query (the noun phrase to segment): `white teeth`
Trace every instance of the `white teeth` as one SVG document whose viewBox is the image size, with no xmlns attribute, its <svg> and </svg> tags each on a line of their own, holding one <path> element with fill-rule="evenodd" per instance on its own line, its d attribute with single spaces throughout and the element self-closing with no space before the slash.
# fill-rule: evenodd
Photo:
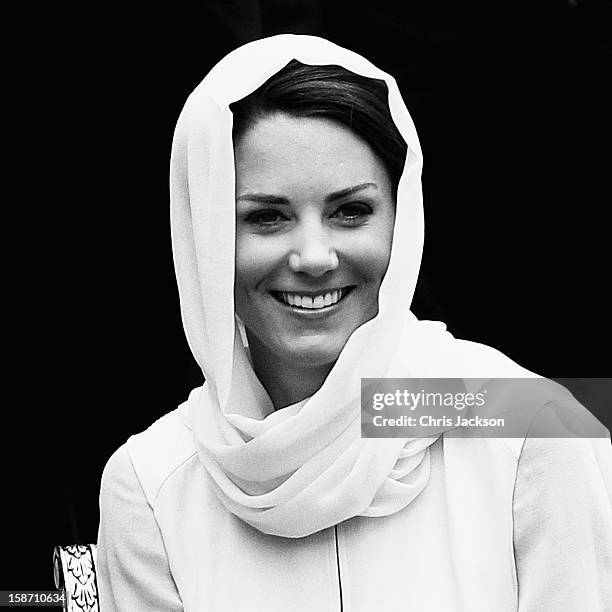
<svg viewBox="0 0 612 612">
<path fill-rule="evenodd" d="M 299 307 L 306 309 L 320 309 L 338 303 L 344 296 L 347 291 L 340 289 L 313 297 L 309 296 L 302 296 L 294 293 L 280 292 L 280 295 L 283 301 L 289 305 Z"/>
</svg>

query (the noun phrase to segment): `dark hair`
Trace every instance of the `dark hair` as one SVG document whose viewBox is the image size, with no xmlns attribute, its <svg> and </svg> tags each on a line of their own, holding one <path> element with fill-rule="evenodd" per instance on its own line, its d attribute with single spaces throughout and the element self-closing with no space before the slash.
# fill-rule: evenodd
<svg viewBox="0 0 612 612">
<path fill-rule="evenodd" d="M 407 146 L 391 116 L 388 104 L 388 90 L 385 81 L 361 76 L 342 67 L 334 65 L 315 66 L 303 64 L 293 60 L 256 90 L 244 98 L 229 106 L 234 116 L 233 135 L 234 141 L 240 138 L 256 120 L 278 111 L 299 117 L 321 117 L 334 120 L 348 127 L 368 143 L 383 163 L 389 175 L 394 191 L 396 191 L 406 158 Z"/>
</svg>

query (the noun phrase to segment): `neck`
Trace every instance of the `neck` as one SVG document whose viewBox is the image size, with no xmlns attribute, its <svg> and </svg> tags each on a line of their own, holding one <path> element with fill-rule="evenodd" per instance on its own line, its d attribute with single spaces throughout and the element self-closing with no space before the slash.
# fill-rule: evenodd
<svg viewBox="0 0 612 612">
<path fill-rule="evenodd" d="M 334 363 L 312 366 L 295 365 L 280 357 L 274 353 L 247 330 L 250 351 L 255 372 L 268 394 L 276 410 L 294 404 L 311 396 L 320 388 L 334 365 Z"/>
</svg>

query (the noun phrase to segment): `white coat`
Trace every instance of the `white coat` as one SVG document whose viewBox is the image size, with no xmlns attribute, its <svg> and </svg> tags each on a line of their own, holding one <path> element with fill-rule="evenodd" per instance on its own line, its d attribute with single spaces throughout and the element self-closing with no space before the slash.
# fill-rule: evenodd
<svg viewBox="0 0 612 612">
<path fill-rule="evenodd" d="M 227 511 L 213 492 L 205 468 L 199 463 L 184 404 L 132 438 L 113 455 L 104 472 L 101 494 L 101 519 L 98 546 L 98 580 L 101 610 L 215 612 L 337 611 L 350 612 L 434 611 L 499 612 L 601 612 L 612 609 L 612 454 L 609 439 L 484 439 L 440 437 L 431 448 L 431 474 L 427 488 L 405 509 L 388 517 L 357 517 L 304 538 L 291 539 L 263 534 Z M 563 407 L 550 405 L 545 409 L 562 411 Z"/>
</svg>

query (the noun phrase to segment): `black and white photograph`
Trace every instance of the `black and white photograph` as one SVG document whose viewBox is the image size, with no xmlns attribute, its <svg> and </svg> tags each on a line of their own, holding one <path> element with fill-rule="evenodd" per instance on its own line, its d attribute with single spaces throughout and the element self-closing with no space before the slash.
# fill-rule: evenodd
<svg viewBox="0 0 612 612">
<path fill-rule="evenodd" d="M 306 0 L 208 0 L 195 7 L 44 7 L 8 20 L 18 39 L 9 60 L 7 205 L 7 393 L 2 440 L 3 536 L 0 607 L 91 612 L 404 612 L 612 612 L 612 388 L 609 209 L 612 202 L 612 3 L 601 0 L 563 0 L 547 3 L 365 2 Z"/>
</svg>

